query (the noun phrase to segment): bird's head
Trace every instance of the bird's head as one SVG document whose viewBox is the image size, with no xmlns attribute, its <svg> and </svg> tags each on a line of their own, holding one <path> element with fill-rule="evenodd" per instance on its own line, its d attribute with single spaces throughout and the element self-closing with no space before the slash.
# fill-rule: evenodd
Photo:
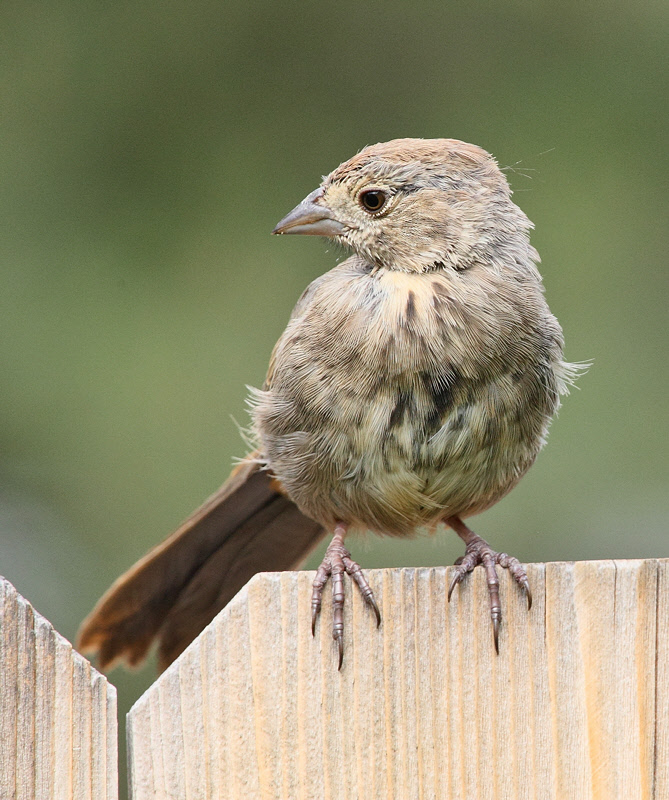
<svg viewBox="0 0 669 800">
<path fill-rule="evenodd" d="M 476 261 L 491 262 L 503 255 L 506 248 L 529 250 L 528 233 L 531 224 L 510 198 L 511 194 L 507 181 L 492 156 L 477 146 L 450 139 L 400 139 L 367 147 L 324 178 L 319 188 L 309 195 L 275 227 L 273 233 L 322 235 L 348 246 L 370 263 L 381 268 L 418 272 L 440 269 L 463 270 Z"/>
</svg>

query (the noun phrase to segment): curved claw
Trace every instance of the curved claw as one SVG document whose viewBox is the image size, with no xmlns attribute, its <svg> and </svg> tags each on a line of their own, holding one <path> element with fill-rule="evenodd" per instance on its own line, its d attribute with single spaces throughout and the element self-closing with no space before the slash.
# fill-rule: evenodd
<svg viewBox="0 0 669 800">
<path fill-rule="evenodd" d="M 344 648 L 343 643 L 343 637 L 341 636 L 335 637 L 338 647 L 338 671 L 340 671 L 342 667 L 343 663 Z"/>
<path fill-rule="evenodd" d="M 522 587 L 525 592 L 527 599 L 527 604 L 528 612 L 532 608 L 532 604 L 533 600 L 529 582 L 528 580 L 524 580 L 520 583 Z"/>
<path fill-rule="evenodd" d="M 499 655 L 499 637 L 500 617 L 493 616 L 492 620 L 494 645 L 495 649 L 497 655 Z"/>
<path fill-rule="evenodd" d="M 315 637 L 317 619 L 319 614 L 320 608 L 316 606 L 312 606 L 312 610 L 311 627 L 312 637 Z"/>
<path fill-rule="evenodd" d="M 448 592 L 447 599 L 450 603 L 452 594 L 457 584 L 460 582 L 461 578 L 460 574 L 456 571 L 451 581 Z"/>
<path fill-rule="evenodd" d="M 380 611 L 373 595 L 370 595 L 367 599 L 368 604 L 371 606 L 376 618 L 377 628 L 380 627 L 381 621 L 381 616 Z"/>
</svg>

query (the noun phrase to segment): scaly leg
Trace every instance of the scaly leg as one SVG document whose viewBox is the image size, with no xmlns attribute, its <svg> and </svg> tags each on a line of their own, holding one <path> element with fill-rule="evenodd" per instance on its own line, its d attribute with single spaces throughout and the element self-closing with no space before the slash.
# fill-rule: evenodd
<svg viewBox="0 0 669 800">
<path fill-rule="evenodd" d="M 521 563 L 514 557 L 494 551 L 487 542 L 466 526 L 458 516 L 446 518 L 445 523 L 455 530 L 466 545 L 465 555 L 455 561 L 456 565 L 447 596 L 449 601 L 456 585 L 479 564 L 484 567 L 490 599 L 490 604 L 495 650 L 499 654 L 498 637 L 502 613 L 499 595 L 499 581 L 495 567 L 496 564 L 508 569 L 514 579 L 524 591 L 527 597 L 529 611 L 532 604 L 532 597 L 526 572 Z"/>
<path fill-rule="evenodd" d="M 321 609 L 322 592 L 328 578 L 332 577 L 333 605 L 333 637 L 338 646 L 339 660 L 338 669 L 341 669 L 343 661 L 343 624 L 344 592 L 343 577 L 344 571 L 353 579 L 359 588 L 365 601 L 374 611 L 378 627 L 381 621 L 380 613 L 371 589 L 359 565 L 351 559 L 350 552 L 344 547 L 344 541 L 347 531 L 347 525 L 340 523 L 335 526 L 333 538 L 325 553 L 323 560 L 317 571 L 316 577 L 313 583 L 312 602 L 312 634 L 315 635 L 316 622 Z"/>
</svg>

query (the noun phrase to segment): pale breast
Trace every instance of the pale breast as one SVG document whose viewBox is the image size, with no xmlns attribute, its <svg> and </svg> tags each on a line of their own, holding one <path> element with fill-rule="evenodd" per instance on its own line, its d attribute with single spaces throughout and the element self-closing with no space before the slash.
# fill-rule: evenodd
<svg viewBox="0 0 669 800">
<path fill-rule="evenodd" d="M 254 398 L 254 426 L 269 465 L 304 512 L 329 526 L 338 520 L 397 535 L 446 515 L 474 513 L 495 502 L 514 485 L 534 460 L 559 399 L 556 371 L 561 363 L 561 333 L 536 283 L 510 285 L 505 275 L 411 274 L 371 269 L 355 257 L 315 281 L 304 294 L 274 352 L 267 387 Z"/>
</svg>

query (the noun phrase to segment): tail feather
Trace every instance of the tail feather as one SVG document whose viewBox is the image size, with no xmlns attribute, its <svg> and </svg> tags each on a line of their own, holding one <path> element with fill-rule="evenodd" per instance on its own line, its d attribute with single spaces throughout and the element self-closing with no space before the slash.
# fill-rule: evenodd
<svg viewBox="0 0 669 800">
<path fill-rule="evenodd" d="M 267 472 L 262 470 L 253 455 L 239 465 L 222 487 L 174 533 L 151 551 L 113 584 L 82 624 L 77 641 L 78 649 L 97 653 L 99 667 L 103 669 L 120 660 L 134 666 L 143 661 L 154 641 L 158 639 L 158 660 L 161 671 L 171 663 L 256 572 L 292 569 L 299 565 L 325 534 L 321 525 L 303 515 Z"/>
</svg>

